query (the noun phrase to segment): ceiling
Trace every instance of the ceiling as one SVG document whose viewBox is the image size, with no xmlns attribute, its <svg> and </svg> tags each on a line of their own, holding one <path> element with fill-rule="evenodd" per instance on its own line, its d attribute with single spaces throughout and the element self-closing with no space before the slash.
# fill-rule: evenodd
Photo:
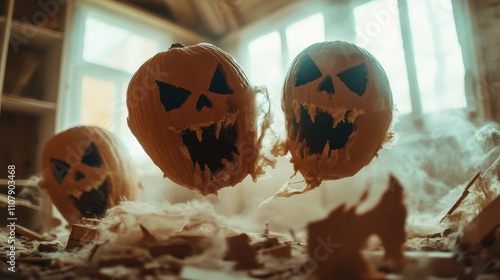
<svg viewBox="0 0 500 280">
<path fill-rule="evenodd" d="M 257 20 L 262 17 L 275 11 L 286 5 L 307 0 L 118 0 L 142 9 L 146 10 L 206 37 L 216 40 L 229 33 Z"/>
</svg>

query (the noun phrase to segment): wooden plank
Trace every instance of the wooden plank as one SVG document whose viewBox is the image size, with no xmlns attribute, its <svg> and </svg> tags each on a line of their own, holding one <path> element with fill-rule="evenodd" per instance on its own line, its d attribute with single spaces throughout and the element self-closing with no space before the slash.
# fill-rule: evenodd
<svg viewBox="0 0 500 280">
<path fill-rule="evenodd" d="M 40 206 L 32 204 L 29 200 L 24 199 L 16 197 L 15 198 L 15 206 L 18 207 L 24 207 L 38 211 L 42 210 L 41 209 Z M 0 194 L 0 207 L 7 208 L 9 204 L 8 203 L 8 196 L 4 194 Z"/>
<path fill-rule="evenodd" d="M 41 114 L 49 112 L 55 112 L 58 105 L 54 102 L 45 101 L 29 98 L 4 94 L 2 100 L 2 109 L 30 114 Z"/>
<path fill-rule="evenodd" d="M 17 20 L 12 20 L 12 27 L 11 31 L 14 36 L 18 36 L 25 39 L 29 40 L 30 44 L 38 48 L 44 49 L 49 47 L 55 44 L 62 42 L 63 34 L 61 31 L 52 30 L 41 26 L 36 26 L 32 24 L 26 22 L 22 22 Z"/>
<path fill-rule="evenodd" d="M 5 74 L 6 70 L 6 65 L 9 41 L 11 24 L 12 23 L 11 16 L 13 12 L 14 4 L 14 0 L 11 0 L 4 3 L 6 10 L 6 15 L 1 17 L 0 32 L 0 86 L 0 90 L 3 89 L 4 79 Z M 0 103 L 2 99 L 2 95 L 0 91 Z M 1 108 L 0 111 L 1 113 Z"/>
<path fill-rule="evenodd" d="M 31 240 L 42 241 L 51 241 L 54 239 L 51 237 L 46 237 L 40 234 L 22 226 L 18 224 L 16 224 L 15 231 L 16 233 L 21 235 Z"/>
<path fill-rule="evenodd" d="M 16 186 L 38 186 L 37 181 L 38 180 L 26 179 L 18 179 L 16 178 L 15 180 Z M 0 178 L 0 186 L 7 186 L 10 179 Z"/>
<path fill-rule="evenodd" d="M 463 232 L 461 239 L 461 243 L 467 244 L 470 248 L 478 245 L 481 241 L 485 237 L 500 225 L 500 196 L 496 196 L 498 197 L 494 200 L 487 206 L 468 224 L 464 227 Z"/>
<path fill-rule="evenodd" d="M 444 219 L 453 213 L 463 201 L 467 196 L 469 194 L 469 190 L 470 188 L 479 177 L 480 176 L 480 172 L 478 172 L 469 182 L 465 188 L 462 194 L 459 198 L 455 203 L 440 221 L 440 223 L 442 223 Z"/>
</svg>

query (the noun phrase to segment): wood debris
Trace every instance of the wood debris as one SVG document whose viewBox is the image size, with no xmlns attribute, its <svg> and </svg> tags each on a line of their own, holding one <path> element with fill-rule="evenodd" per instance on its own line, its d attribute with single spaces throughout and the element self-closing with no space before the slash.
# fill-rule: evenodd
<svg viewBox="0 0 500 280">
<path fill-rule="evenodd" d="M 17 224 L 15 229 L 16 233 L 21 235 L 27 238 L 27 239 L 39 241 L 49 241 L 54 239 L 53 237 L 45 236 L 40 234 L 25 227 L 18 224 Z"/>
<path fill-rule="evenodd" d="M 282 244 L 284 245 L 279 245 L 268 248 L 261 251 L 261 254 L 265 255 L 269 255 L 274 257 L 277 258 L 290 258 L 291 256 L 291 245 L 289 244 Z"/>
<path fill-rule="evenodd" d="M 252 278 L 246 276 L 240 273 L 235 272 L 239 275 L 231 275 L 226 271 L 220 271 L 207 269 L 191 266 L 184 266 L 181 271 L 178 278 L 174 279 L 187 279 L 198 280 L 207 279 L 228 280 L 232 280 L 236 279 L 241 280 L 251 280 Z"/>
<path fill-rule="evenodd" d="M 226 254 L 225 260 L 236 261 L 235 269 L 250 269 L 257 268 L 261 266 L 257 261 L 256 257 L 257 255 L 257 250 L 250 245 L 250 238 L 245 234 L 239 234 L 241 235 L 231 236 L 226 239 L 228 247 L 228 250 Z"/>
<path fill-rule="evenodd" d="M 92 226 L 98 226 L 101 222 L 101 220 L 92 218 L 87 218 L 83 217 L 81 220 L 81 222 L 83 225 Z"/>
<path fill-rule="evenodd" d="M 450 279 L 450 278 L 454 279 L 459 273 L 453 253 L 449 252 L 420 252 L 405 252 L 405 258 L 407 266 L 412 265 L 416 266 L 416 270 L 425 270 L 428 274 L 436 277 Z M 384 256 L 382 252 L 372 252 L 363 252 L 364 257 L 377 267 L 384 267 Z M 412 275 L 412 279 L 419 279 Z"/>
<path fill-rule="evenodd" d="M 55 252 L 62 251 L 64 248 L 63 244 L 60 242 L 56 240 L 55 241 L 45 242 L 40 242 L 37 247 L 38 252 L 51 252 L 49 253 Z"/>
<path fill-rule="evenodd" d="M 452 214 L 459 206 L 465 199 L 468 196 L 470 187 L 472 186 L 479 177 L 481 173 L 479 171 L 469 182 L 466 186 L 462 194 L 459 198 L 455 203 L 440 221 L 440 223 L 444 221 L 443 220 Z"/>
<path fill-rule="evenodd" d="M 495 273 L 500 274 L 500 196 L 496 196 L 498 197 L 488 205 L 468 224 L 463 228 L 461 237 L 457 241 L 455 251 L 457 255 L 456 258 L 459 263 L 462 266 L 464 275 L 472 279 L 471 277 L 477 277 L 482 274 L 489 273 Z"/>
<path fill-rule="evenodd" d="M 19 258 L 15 261 L 22 263 L 26 263 L 35 264 L 41 266 L 47 266 L 53 262 L 53 259 L 49 258 L 31 257 L 28 257 L 24 258 Z"/>
<path fill-rule="evenodd" d="M 105 280 L 126 279 L 130 279 L 130 275 L 138 275 L 140 272 L 140 268 L 134 267 L 127 267 L 123 265 L 119 265 L 115 266 L 109 267 L 104 267 L 99 269 L 94 277 L 100 280 Z"/>
<path fill-rule="evenodd" d="M 144 263 L 145 263 L 149 260 L 148 259 L 141 256 L 137 256 L 136 254 L 130 254 L 132 255 L 127 255 L 107 256 L 103 256 L 99 258 L 98 265 L 99 268 L 106 267 L 111 267 L 121 265 L 123 265 L 127 267 L 142 267 Z"/>
<path fill-rule="evenodd" d="M 270 248 L 276 246 L 280 244 L 279 239 L 276 237 L 268 237 L 264 239 L 264 240 L 256 242 L 252 245 L 253 248 L 258 251 L 259 250 Z"/>
<path fill-rule="evenodd" d="M 71 232 L 66 246 L 66 250 L 82 247 L 82 246 L 90 243 L 95 240 L 99 233 L 97 229 L 91 226 L 80 224 L 73 224 Z"/>
<path fill-rule="evenodd" d="M 152 256 L 170 255 L 178 259 L 184 259 L 196 255 L 202 254 L 207 249 L 211 246 L 211 242 L 210 238 L 204 236 L 198 235 L 175 235 L 165 240 L 157 242 L 148 246 L 148 250 Z"/>
<path fill-rule="evenodd" d="M 494 200 L 481 211 L 470 223 L 465 226 L 463 230 L 462 235 L 460 242 L 464 244 L 469 247 L 473 247 L 478 245 L 483 239 L 494 231 L 500 224 L 500 196 L 499 196 Z"/>
<path fill-rule="evenodd" d="M 402 274 L 403 279 L 410 274 L 403 274 L 410 267 L 424 269 L 431 275 L 441 277 L 455 277 L 457 273 L 456 260 L 446 249 L 444 240 L 446 236 L 453 238 L 458 230 L 452 227 L 442 231 L 431 231 L 419 237 L 428 242 L 420 242 L 412 248 L 417 252 L 402 252 L 404 244 L 407 251 L 412 249 L 405 235 L 406 209 L 403 203 L 403 189 L 395 177 L 391 176 L 388 189 L 382 195 L 378 204 L 370 210 L 359 214 L 362 204 L 350 209 L 344 206 L 334 209 L 325 220 L 310 223 L 307 228 L 307 245 L 301 238 L 305 232 L 278 233 L 269 231 L 269 224 L 259 233 L 242 233 L 236 230 L 220 227 L 222 220 L 211 220 L 209 215 L 201 219 L 198 211 L 187 223 L 183 212 L 166 212 L 170 219 L 180 218 L 163 227 L 153 223 L 140 216 L 134 216 L 134 211 L 118 213 L 113 220 L 82 219 L 82 224 L 73 225 L 65 252 L 61 252 L 62 244 L 55 241 L 28 241 L 32 246 L 29 252 L 19 255 L 19 269 L 23 271 L 22 277 L 41 279 L 80 278 L 97 279 L 208 279 L 212 277 L 216 279 L 309 279 L 313 277 L 320 279 L 357 279 L 365 277 L 385 277 L 380 271 Z M 488 249 L 480 252 L 490 254 L 494 248 L 500 248 L 500 228 L 495 231 L 492 219 L 479 217 L 483 215 L 492 216 L 488 212 L 499 213 L 499 209 L 493 208 L 477 216 L 480 226 L 475 225 L 465 229 L 461 239 L 463 258 L 458 258 L 460 262 L 480 263 L 478 259 L 470 259 L 470 254 L 477 251 L 471 250 L 472 244 Z M 373 234 L 379 236 L 385 251 L 369 252 L 363 251 L 367 238 Z M 67 260 L 56 262 L 57 258 L 49 258 L 50 254 L 76 257 L 87 261 L 83 263 L 73 263 Z M 114 234 L 98 236 L 101 231 L 110 231 Z M 368 192 L 361 198 L 361 202 L 368 201 Z M 85 244 L 93 244 L 93 248 L 86 247 L 81 249 Z M 406 266 L 402 273 L 403 262 Z M 155 219 L 164 218 L 157 215 Z M 486 265 L 483 259 L 482 266 Z"/>
<path fill-rule="evenodd" d="M 22 208 L 20 207 L 22 207 L 37 211 L 40 211 L 41 209 L 42 208 L 38 205 L 33 204 L 31 201 L 24 199 L 16 197 L 15 203 L 16 201 L 16 207 Z M 0 193 L 0 207 L 5 208 L 9 207 L 8 206 L 8 196 Z"/>
<path fill-rule="evenodd" d="M 394 176 L 390 176 L 389 186 L 377 206 L 364 214 L 357 215 L 354 208 L 348 209 L 343 205 L 333 210 L 326 219 L 311 223 L 307 226 L 308 236 L 308 250 L 309 262 L 314 263 L 317 268 L 314 273 L 318 279 L 369 279 L 382 276 L 376 269 L 366 262 L 361 253 L 367 239 L 370 235 L 375 234 L 379 236 L 385 249 L 385 259 L 391 261 L 396 270 L 401 268 L 403 261 L 403 247 L 406 237 L 405 231 L 406 209 L 402 201 L 403 197 L 403 188 Z"/>
<path fill-rule="evenodd" d="M 153 261 L 155 260 L 144 263 L 143 265 L 141 273 L 141 276 L 152 275 L 157 275 L 158 273 L 162 268 L 161 264 L 156 261 Z"/>
</svg>

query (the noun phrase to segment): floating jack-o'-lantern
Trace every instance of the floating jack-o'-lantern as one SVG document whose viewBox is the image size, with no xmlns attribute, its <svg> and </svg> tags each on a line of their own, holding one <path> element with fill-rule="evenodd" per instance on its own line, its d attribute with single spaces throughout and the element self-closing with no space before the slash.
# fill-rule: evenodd
<svg viewBox="0 0 500 280">
<path fill-rule="evenodd" d="M 167 51 L 159 53 L 144 63 L 134 75 L 129 84 L 127 96 L 128 118 L 129 127 L 146 152 L 169 179 L 182 186 L 200 191 L 204 195 L 216 193 L 221 188 L 235 185 L 250 173 L 254 179 L 259 172 L 256 164 L 258 157 L 260 142 L 257 137 L 256 120 L 257 110 L 255 102 L 256 92 L 247 79 L 243 71 L 231 56 L 222 50 L 210 44 L 203 43 L 191 46 L 175 44 Z"/>
<path fill-rule="evenodd" d="M 134 200 L 140 187 L 139 180 L 127 151 L 121 142 L 109 132 L 99 127 L 85 126 L 79 126 L 64 131 L 52 137 L 45 145 L 42 156 L 43 177 L 39 184 L 41 188 L 47 191 L 56 207 L 70 224 L 78 223 L 82 217 L 91 218 L 97 218 L 103 215 L 107 209 L 117 204 L 123 199 Z"/>
<path fill-rule="evenodd" d="M 287 143 L 295 169 L 301 172 L 308 184 L 302 192 L 316 187 L 324 180 L 334 180 L 354 175 L 375 157 L 384 142 L 391 138 L 392 134 L 388 131 L 392 121 L 393 104 L 390 86 L 384 70 L 374 57 L 364 49 L 346 42 L 335 41 L 316 43 L 303 50 L 293 61 L 285 80 L 282 104 L 286 117 Z M 282 190 L 282 196 L 287 191 Z"/>
</svg>

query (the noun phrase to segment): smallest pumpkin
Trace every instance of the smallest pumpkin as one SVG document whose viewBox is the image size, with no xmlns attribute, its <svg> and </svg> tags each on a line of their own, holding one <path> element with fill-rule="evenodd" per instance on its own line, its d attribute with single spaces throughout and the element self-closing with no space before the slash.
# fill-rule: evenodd
<svg viewBox="0 0 500 280">
<path fill-rule="evenodd" d="M 42 162 L 43 174 L 39 186 L 47 191 L 56 207 L 70 224 L 78 223 L 83 217 L 90 218 L 98 218 L 109 208 L 117 204 L 123 199 L 133 200 L 136 198 L 140 183 L 126 149 L 121 142 L 109 132 L 99 127 L 85 126 L 79 126 L 64 131 L 52 137 L 45 145 L 42 156 Z"/>
</svg>

